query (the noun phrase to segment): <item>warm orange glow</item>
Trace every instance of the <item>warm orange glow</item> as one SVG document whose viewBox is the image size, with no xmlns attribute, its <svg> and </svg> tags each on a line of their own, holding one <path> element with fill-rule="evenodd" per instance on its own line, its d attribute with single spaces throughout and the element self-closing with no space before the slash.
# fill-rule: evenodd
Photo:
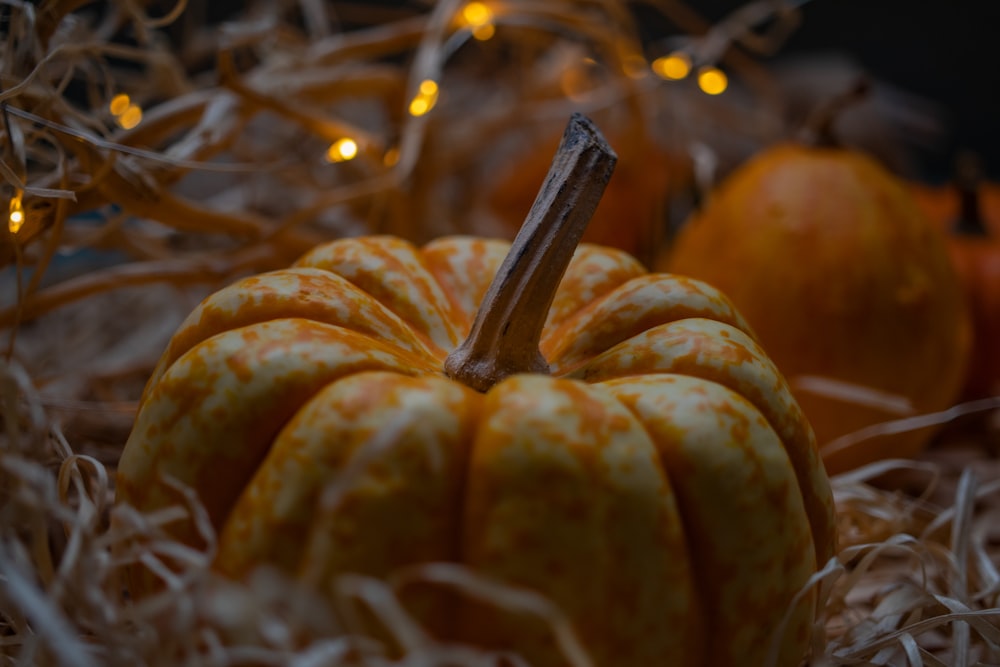
<svg viewBox="0 0 1000 667">
<path fill-rule="evenodd" d="M 426 79 L 421 82 L 419 86 L 419 94 L 429 97 L 438 95 L 439 88 L 436 81 L 430 79 Z"/>
<path fill-rule="evenodd" d="M 392 147 L 386 151 L 383 157 L 383 161 L 386 167 L 391 167 L 395 165 L 399 162 L 400 156 L 400 152 L 398 147 Z"/>
<path fill-rule="evenodd" d="M 115 116 L 120 116 L 126 112 L 131 105 L 130 97 L 126 94 L 122 93 L 114 96 L 109 104 L 109 111 Z"/>
<path fill-rule="evenodd" d="M 11 234 L 17 234 L 23 226 L 25 218 L 22 199 L 23 193 L 19 191 L 11 199 L 9 207 L 9 216 L 8 227 Z"/>
<path fill-rule="evenodd" d="M 681 80 L 688 76 L 690 72 L 692 63 L 689 54 L 679 51 L 656 59 L 652 64 L 652 68 L 655 73 L 663 79 L 674 80 Z"/>
<path fill-rule="evenodd" d="M 140 107 L 131 103 L 122 113 L 117 116 L 117 122 L 124 130 L 132 129 L 140 123 L 142 119 L 142 111 Z"/>
<path fill-rule="evenodd" d="M 346 137 L 337 140 L 332 144 L 327 151 L 326 157 L 329 162 L 341 162 L 353 159 L 358 154 L 358 144 L 352 139 Z"/>
<path fill-rule="evenodd" d="M 409 107 L 409 113 L 414 116 L 421 116 L 429 112 L 435 105 L 438 97 L 439 89 L 438 84 L 429 78 L 420 83 L 417 94 L 411 101 Z"/>
<path fill-rule="evenodd" d="M 472 33 L 475 39 L 482 41 L 486 41 L 493 37 L 495 33 L 495 26 L 491 23 L 472 28 Z"/>
<path fill-rule="evenodd" d="M 590 57 L 583 57 L 577 65 L 566 68 L 562 73 L 560 79 L 560 84 L 564 95 L 571 100 L 578 102 L 583 102 L 595 87 L 595 69 L 598 65 L 596 60 Z"/>
<path fill-rule="evenodd" d="M 495 34 L 495 27 L 493 23 L 493 13 L 485 3 L 481 2 L 470 2 L 462 9 L 462 19 L 465 25 L 469 28 L 476 39 L 483 41 L 490 39 Z"/>
<path fill-rule="evenodd" d="M 699 70 L 697 79 L 700 89 L 705 93 L 711 95 L 716 95 L 720 94 L 726 90 L 728 86 L 728 79 L 724 72 L 717 68 L 709 66 L 705 66 Z"/>
<path fill-rule="evenodd" d="M 629 53 L 623 58 L 622 63 L 623 69 L 627 77 L 634 79 L 641 79 L 648 75 L 649 66 L 646 60 L 641 54 L 635 53 Z"/>
</svg>

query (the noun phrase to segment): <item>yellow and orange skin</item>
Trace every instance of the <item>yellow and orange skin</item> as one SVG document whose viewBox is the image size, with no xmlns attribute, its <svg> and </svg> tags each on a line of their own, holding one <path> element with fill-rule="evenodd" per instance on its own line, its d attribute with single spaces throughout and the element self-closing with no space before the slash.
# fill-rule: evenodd
<svg viewBox="0 0 1000 667">
<path fill-rule="evenodd" d="M 917 456 L 932 436 L 928 430 L 864 441 L 850 448 L 823 450 L 824 445 L 861 428 L 900 417 L 943 410 L 956 401 L 969 354 L 970 324 L 959 280 L 950 262 L 944 237 L 927 219 L 904 184 L 865 154 L 841 148 L 823 148 L 790 143 L 777 145 L 751 159 L 724 181 L 679 233 L 660 268 L 706 281 L 727 295 L 751 325 L 761 344 L 791 385 L 816 434 L 830 474 L 840 473 L 880 459 Z M 797 379 L 805 375 L 828 378 L 907 400 L 912 408 L 903 414 L 798 388 Z"/>
<path fill-rule="evenodd" d="M 414 564 L 460 562 L 481 575 L 543 593 L 565 613 L 597 665 L 618 667 L 763 665 L 774 632 L 788 613 L 778 665 L 796 665 L 807 650 L 816 604 L 812 593 L 792 599 L 835 550 L 832 496 L 812 431 L 784 381 L 729 301 L 712 287 L 680 276 L 650 273 L 625 252 L 587 244 L 579 247 L 554 299 L 540 345 L 552 374 L 515 374 L 481 394 L 443 375 L 444 357 L 463 340 L 509 243 L 466 237 L 443 238 L 419 248 L 392 237 L 362 237 L 319 246 L 290 269 L 248 278 L 207 298 L 180 327 L 149 383 L 118 469 L 118 501 L 147 512 L 179 502 L 167 475 L 198 493 L 218 534 L 215 568 L 236 579 L 267 563 L 332 594 L 338 575 L 352 572 L 384 577 Z M 425 594 L 404 600 L 417 618 L 445 636 L 519 652 L 534 665 L 565 665 L 544 623 L 447 596 Z M 139 596 L 156 585 L 148 571 L 132 571 L 132 592 Z M 192 523 L 174 525 L 176 538 L 202 547 Z"/>
</svg>

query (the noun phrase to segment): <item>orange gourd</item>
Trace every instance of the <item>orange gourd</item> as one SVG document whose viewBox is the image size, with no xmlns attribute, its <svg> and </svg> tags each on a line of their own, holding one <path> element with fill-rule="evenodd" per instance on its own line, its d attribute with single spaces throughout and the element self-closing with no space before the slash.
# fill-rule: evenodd
<svg viewBox="0 0 1000 667">
<path fill-rule="evenodd" d="M 680 231 L 662 267 L 710 282 L 729 296 L 757 333 L 761 342 L 786 377 L 816 433 L 829 473 L 841 472 L 879 459 L 916 456 L 932 437 L 928 429 L 856 442 L 849 447 L 837 447 L 836 439 L 885 420 L 945 409 L 955 402 L 968 358 L 970 325 L 961 290 L 942 234 L 927 220 L 902 182 L 867 155 L 843 147 L 789 142 L 767 148 L 732 173 Z"/>
<path fill-rule="evenodd" d="M 1000 394 L 1000 324 L 1000 194 L 1000 187 L 984 177 L 979 159 L 970 153 L 960 156 L 953 182 L 938 186 L 910 184 L 919 205 L 948 236 L 949 253 L 961 279 L 969 306 L 973 327 L 973 341 L 971 357 L 961 396 L 971 400 Z"/>
<path fill-rule="evenodd" d="M 587 119 L 573 118 L 553 170 L 515 243 L 469 237 L 442 238 L 420 247 L 386 235 L 339 240 L 316 248 L 289 269 L 246 278 L 204 300 L 176 333 L 149 383 L 118 469 L 118 500 L 148 512 L 175 502 L 177 482 L 194 489 L 219 535 L 214 567 L 235 579 L 270 564 L 330 592 L 337 577 L 349 571 L 382 577 L 412 565 L 440 561 L 463 564 L 478 573 L 544 594 L 565 612 L 597 666 L 763 665 L 773 633 L 789 610 L 787 631 L 776 645 L 779 665 L 797 665 L 807 649 L 816 598 L 794 595 L 834 550 L 833 502 L 812 432 L 783 380 L 728 300 L 712 287 L 683 277 L 649 273 L 624 251 L 577 243 L 613 165 L 613 155 Z M 522 618 L 444 596 L 402 597 L 412 613 L 442 636 L 520 652 L 532 665 L 564 665 L 549 636 Z M 150 572 L 135 568 L 129 586 L 138 597 L 156 585 Z M 174 526 L 175 538 L 200 547 L 193 522 Z"/>
</svg>

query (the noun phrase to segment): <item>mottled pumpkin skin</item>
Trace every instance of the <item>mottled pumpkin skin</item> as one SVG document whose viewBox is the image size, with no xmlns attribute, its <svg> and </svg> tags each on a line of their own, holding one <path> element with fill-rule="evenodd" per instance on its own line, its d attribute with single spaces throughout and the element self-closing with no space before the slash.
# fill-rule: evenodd
<svg viewBox="0 0 1000 667">
<path fill-rule="evenodd" d="M 319 246 L 290 269 L 247 278 L 205 300 L 179 329 L 150 381 L 118 469 L 118 500 L 148 511 L 176 502 L 176 492 L 161 480 L 168 475 L 198 492 L 219 535 L 216 568 L 235 578 L 270 563 L 325 590 L 345 571 L 384 576 L 416 562 L 460 562 L 490 577 L 543 592 L 564 610 L 598 665 L 614 667 L 761 665 L 775 630 L 802 584 L 834 553 L 833 501 L 812 431 L 782 379 L 728 300 L 703 282 L 651 273 L 624 252 L 587 244 L 579 247 L 552 304 L 541 347 L 553 373 L 513 375 L 482 395 L 443 375 L 443 358 L 465 338 L 481 299 L 510 244 L 468 237 L 440 239 L 420 248 L 391 237 L 363 237 Z M 520 651 L 535 665 L 564 665 L 542 624 L 438 594 L 404 599 L 418 616 L 441 634 Z M 816 600 L 808 594 L 794 607 L 780 652 L 780 665 L 797 665 L 806 648 Z M 139 596 L 151 585 L 148 572 L 134 571 L 132 589 Z M 200 545 L 192 525 L 178 524 L 175 535 Z"/>
<path fill-rule="evenodd" d="M 899 413 L 817 395 L 796 386 L 802 375 L 830 378 L 908 399 L 914 414 L 946 409 L 955 402 L 968 356 L 970 328 L 962 292 L 942 235 L 923 215 L 905 186 L 869 157 L 854 151 L 783 143 L 759 154 L 732 174 L 682 229 L 660 267 L 707 281 L 729 296 L 757 333 L 762 345 L 789 381 L 818 438 L 830 474 L 840 472 L 878 459 L 916 456 L 932 434 L 927 430 L 869 440 L 849 449 L 824 451 L 822 445 L 865 426 L 903 416 Z"/>
</svg>

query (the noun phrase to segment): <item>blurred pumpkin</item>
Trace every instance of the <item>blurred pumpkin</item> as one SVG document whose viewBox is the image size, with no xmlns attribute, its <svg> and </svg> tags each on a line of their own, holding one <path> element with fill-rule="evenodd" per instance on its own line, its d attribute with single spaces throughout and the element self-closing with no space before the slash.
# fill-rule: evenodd
<svg viewBox="0 0 1000 667">
<path fill-rule="evenodd" d="M 577 243 L 615 160 L 587 119 L 576 117 L 566 134 L 555 168 L 515 243 L 471 237 L 442 238 L 419 248 L 395 237 L 380 236 L 338 240 L 308 252 L 293 268 L 244 279 L 203 301 L 177 332 L 150 380 L 118 469 L 118 500 L 148 512 L 174 503 L 177 481 L 196 491 L 218 536 L 215 568 L 238 579 L 260 565 L 274 565 L 330 593 L 339 575 L 351 572 L 386 577 L 408 566 L 441 561 L 464 564 L 480 574 L 543 593 L 563 610 L 598 665 L 764 665 L 772 633 L 790 616 L 776 653 L 779 665 L 797 665 L 808 648 L 815 596 L 794 597 L 814 572 L 834 554 L 833 502 L 811 429 L 778 373 L 727 299 L 711 287 L 687 278 L 648 273 L 633 257 L 613 248 Z M 411 598 L 400 592 L 412 612 L 436 633 L 521 653 L 532 665 L 563 665 L 551 635 L 519 616 L 433 594 Z M 139 597 L 156 584 L 150 572 L 137 567 L 131 573 L 131 590 Z M 193 547 L 201 544 L 193 522 L 174 525 L 172 534 Z"/>
<path fill-rule="evenodd" d="M 937 226 L 946 231 L 953 231 L 954 227 L 963 216 L 963 192 L 968 192 L 969 186 L 961 184 L 961 179 L 957 178 L 953 181 L 941 184 L 932 184 L 919 182 L 911 183 L 909 187 L 916 201 L 920 207 Z M 971 185 L 975 194 L 977 217 L 980 223 L 989 234 L 995 236 L 1000 234 L 1000 183 L 977 177 L 975 184 Z"/>
<path fill-rule="evenodd" d="M 1000 394 L 1000 301 L 1000 186 L 983 178 L 981 165 L 975 156 L 965 155 L 959 162 L 954 182 L 944 186 L 914 186 L 921 206 L 949 236 L 949 251 L 966 293 L 973 325 L 973 345 L 962 394 L 963 398 L 974 399 Z"/>
<path fill-rule="evenodd" d="M 731 174 L 682 228 L 661 267 L 707 281 L 729 296 L 757 333 L 762 344 L 790 382 L 798 400 L 816 432 L 828 472 L 838 473 L 878 459 L 917 456 L 933 434 L 928 429 L 845 444 L 834 440 L 874 424 L 907 415 L 946 409 L 956 400 L 968 357 L 970 326 L 958 278 L 950 262 L 944 236 L 931 225 L 901 181 L 864 153 L 831 145 L 786 142 L 763 150 Z"/>
<path fill-rule="evenodd" d="M 609 141 L 619 155 L 619 164 L 584 236 L 584 241 L 621 249 L 637 257 L 648 267 L 653 263 L 657 249 L 662 246 L 667 217 L 666 207 L 671 192 L 684 187 L 691 179 L 690 166 L 679 157 L 673 156 L 648 135 L 635 128 L 608 133 Z M 549 165 L 551 155 L 560 140 L 557 132 L 535 131 L 537 136 L 525 140 L 519 150 L 512 151 L 509 157 L 498 170 L 493 181 L 485 184 L 488 209 L 513 236 L 531 205 L 537 191 L 537 185 L 544 177 Z"/>
</svg>

